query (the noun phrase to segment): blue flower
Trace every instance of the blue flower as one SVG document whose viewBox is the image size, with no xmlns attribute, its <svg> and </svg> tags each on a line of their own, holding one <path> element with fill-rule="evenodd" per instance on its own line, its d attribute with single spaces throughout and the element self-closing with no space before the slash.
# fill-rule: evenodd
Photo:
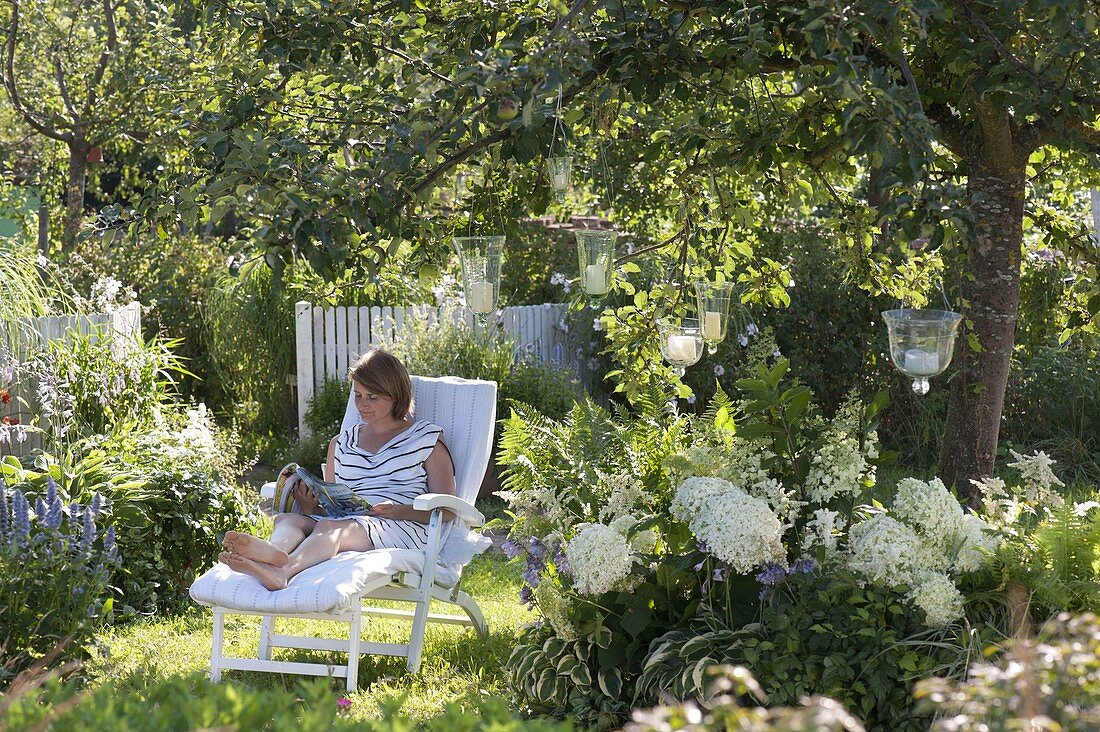
<svg viewBox="0 0 1100 732">
<path fill-rule="evenodd" d="M 106 552 L 107 559 L 113 562 L 117 560 L 118 556 L 118 551 L 116 543 L 116 533 L 115 528 L 113 525 L 108 528 L 104 538 L 104 548 Z"/>
<path fill-rule="evenodd" d="M 44 524 L 48 510 L 46 502 L 42 496 L 37 496 L 35 503 L 35 507 L 34 511 L 36 523 Z"/>
<path fill-rule="evenodd" d="M 567 555 L 559 548 L 554 556 L 554 563 L 560 575 L 571 576 L 572 573 L 570 564 Z"/>
<path fill-rule="evenodd" d="M 543 543 L 536 537 L 531 536 L 528 540 L 527 550 L 531 556 L 537 559 L 543 559 L 546 555 L 546 549 Z"/>
<path fill-rule="evenodd" d="M 63 505 L 59 497 L 55 495 L 52 501 L 48 501 L 49 507 L 45 522 L 46 527 L 52 530 L 56 530 L 60 528 L 63 516 Z"/>
<path fill-rule="evenodd" d="M 94 517 L 91 506 L 83 512 L 83 518 L 79 551 L 83 556 L 91 556 L 92 550 L 92 546 L 96 537 L 96 530 Z"/>
<path fill-rule="evenodd" d="M 759 573 L 755 577 L 758 582 L 768 587 L 773 587 L 783 582 L 787 575 L 787 571 L 784 567 L 773 564 L 769 564 Z"/>
<path fill-rule="evenodd" d="M 730 568 L 716 568 L 712 573 L 712 580 L 719 582 L 726 581 L 731 573 Z"/>
<path fill-rule="evenodd" d="M 718 364 L 714 366 L 713 372 L 715 377 L 722 377 L 725 373 L 724 365 Z"/>
<path fill-rule="evenodd" d="M 696 400 L 696 396 L 694 394 L 689 396 L 686 400 L 688 404 L 695 404 Z"/>
<path fill-rule="evenodd" d="M 522 551 L 521 547 L 514 539 L 508 538 L 500 547 L 508 559 L 512 559 L 518 556 Z"/>
<path fill-rule="evenodd" d="M 529 565 L 523 576 L 524 582 L 532 588 L 536 588 L 540 582 L 541 574 L 538 567 Z"/>
<path fill-rule="evenodd" d="M 796 573 L 809 574 L 813 572 L 815 567 L 814 563 L 812 559 L 802 559 L 804 560 L 799 560 L 790 566 L 789 571 L 792 574 Z"/>
<path fill-rule="evenodd" d="M 520 589 L 519 596 L 520 604 L 529 605 L 533 603 L 533 591 L 529 586 L 525 585 Z"/>
<path fill-rule="evenodd" d="M 94 518 L 98 516 L 103 506 L 103 499 L 100 493 L 97 491 L 93 496 L 90 508 L 92 513 L 92 517 Z"/>
</svg>

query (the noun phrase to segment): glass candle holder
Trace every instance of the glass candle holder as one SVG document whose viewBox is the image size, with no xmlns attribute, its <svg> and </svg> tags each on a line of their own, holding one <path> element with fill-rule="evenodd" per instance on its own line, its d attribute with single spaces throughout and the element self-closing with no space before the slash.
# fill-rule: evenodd
<svg viewBox="0 0 1100 732">
<path fill-rule="evenodd" d="M 919 309 L 897 309 L 882 312 L 888 331 L 891 359 L 897 369 L 912 379 L 912 390 L 919 395 L 926 394 L 930 388 L 928 379 L 940 374 L 949 366 L 953 356 L 955 337 L 963 316 L 950 311 Z"/>
<path fill-rule="evenodd" d="M 694 318 L 685 318 L 678 321 L 671 318 L 658 318 L 655 322 L 657 326 L 659 338 L 659 347 L 663 358 L 676 369 L 677 374 L 682 378 L 686 368 L 698 362 L 702 356 L 704 343 L 699 320 Z"/>
<path fill-rule="evenodd" d="M 601 297 L 609 291 L 614 264 L 614 247 L 617 236 L 617 232 L 602 230 L 575 230 L 575 235 L 577 242 L 578 259 L 581 282 L 586 294 L 593 298 Z"/>
<path fill-rule="evenodd" d="M 557 156 L 548 158 L 547 164 L 551 187 L 554 190 L 556 199 L 559 203 L 564 202 L 566 194 L 570 187 L 571 183 L 571 172 L 572 156 Z"/>
<path fill-rule="evenodd" d="M 489 314 L 495 311 L 499 289 L 502 258 L 505 236 L 501 235 L 486 236 L 454 237 L 453 242 L 461 267 L 467 308 L 474 316 L 477 323 L 482 326 L 486 324 Z"/>
<path fill-rule="evenodd" d="M 698 311 L 703 337 L 707 345 L 707 352 L 713 355 L 716 351 L 718 344 L 726 338 L 728 330 L 730 301 L 734 286 L 734 282 L 711 282 L 700 280 L 695 283 Z"/>
</svg>

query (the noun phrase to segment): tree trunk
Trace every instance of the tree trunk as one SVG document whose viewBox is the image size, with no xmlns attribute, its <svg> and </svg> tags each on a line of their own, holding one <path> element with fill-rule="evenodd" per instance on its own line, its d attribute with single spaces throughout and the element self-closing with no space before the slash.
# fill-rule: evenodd
<svg viewBox="0 0 1100 732">
<path fill-rule="evenodd" d="M 85 140 L 79 138 L 69 143 L 69 172 L 66 190 L 66 201 L 62 235 L 62 248 L 66 253 L 74 250 L 83 221 L 86 173 L 88 164 L 87 159 L 90 146 Z"/>
<path fill-rule="evenodd" d="M 999 434 L 999 429 L 1014 343 L 1020 288 L 1020 265 L 1022 249 L 1022 224 L 1026 182 L 1024 162 L 1012 156 L 1008 164 L 989 165 L 983 160 L 969 162 L 968 200 L 975 219 L 976 231 L 960 266 L 959 291 L 965 321 L 956 344 L 955 358 L 958 368 L 953 379 L 946 427 L 939 463 L 939 476 L 946 484 L 955 486 L 960 496 L 966 496 L 972 505 L 980 504 L 980 494 L 970 480 L 992 476 Z M 978 351 L 972 350 L 967 335 L 976 338 Z"/>
</svg>

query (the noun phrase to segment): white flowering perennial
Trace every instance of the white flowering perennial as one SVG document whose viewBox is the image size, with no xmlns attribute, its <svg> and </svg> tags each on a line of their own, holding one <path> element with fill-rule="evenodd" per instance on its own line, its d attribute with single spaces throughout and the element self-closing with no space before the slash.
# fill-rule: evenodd
<svg viewBox="0 0 1100 732">
<path fill-rule="evenodd" d="M 1024 497 L 1026 501 L 1034 506 L 1061 506 L 1064 500 L 1052 487 L 1057 486 L 1065 486 L 1063 482 L 1055 476 L 1050 467 L 1056 462 L 1043 451 L 1038 451 L 1034 454 L 1029 456 L 1010 450 L 1016 462 L 1008 463 L 1010 467 L 1016 468 L 1020 473 L 1024 490 Z"/>
<path fill-rule="evenodd" d="M 750 495 L 744 490 L 721 478 L 707 477 L 691 477 L 681 483 L 671 506 L 671 515 L 687 524 L 699 541 L 707 546 L 710 553 L 727 563 L 736 572 L 742 574 L 769 564 L 786 564 L 786 552 L 782 542 L 784 526 L 765 500 Z"/>
<path fill-rule="evenodd" d="M 942 627 L 963 618 L 963 597 L 953 581 L 946 575 L 940 572 L 924 571 L 917 577 L 914 586 L 907 597 L 914 605 L 924 611 L 927 625 L 931 627 Z"/>
<path fill-rule="evenodd" d="M 631 547 L 624 534 L 609 526 L 598 524 L 591 524 L 584 527 L 566 546 L 566 555 L 573 574 L 573 586 L 579 593 L 592 596 L 599 595 L 611 590 L 628 577 L 634 564 Z"/>
<path fill-rule="evenodd" d="M 845 520 L 838 512 L 827 509 L 817 509 L 806 524 L 802 542 L 803 553 L 809 554 L 818 548 L 822 548 L 826 556 L 835 556 L 838 552 L 838 539 L 846 524 Z"/>
<path fill-rule="evenodd" d="M 561 640 L 568 642 L 576 640 L 578 636 L 577 631 L 569 619 L 570 607 L 569 601 L 560 591 L 554 582 L 546 581 L 539 583 L 534 592 L 534 597 L 539 609 Z"/>
<path fill-rule="evenodd" d="M 882 512 L 867 520 L 854 524 L 849 531 L 850 568 L 872 580 L 890 585 L 908 585 L 923 564 L 922 559 L 926 552 L 925 544 L 913 529 Z"/>
</svg>

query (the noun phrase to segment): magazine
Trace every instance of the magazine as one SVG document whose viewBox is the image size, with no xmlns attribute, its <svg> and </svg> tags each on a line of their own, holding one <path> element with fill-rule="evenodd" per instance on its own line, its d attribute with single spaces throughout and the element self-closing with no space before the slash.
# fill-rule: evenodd
<svg viewBox="0 0 1100 732">
<path fill-rule="evenodd" d="M 329 482 L 322 480 L 295 463 L 290 463 L 281 470 L 276 484 L 273 507 L 275 512 L 293 512 L 302 513 L 301 507 L 296 505 L 294 490 L 300 481 L 311 489 L 318 499 L 321 507 L 329 517 L 343 517 L 353 515 L 364 515 L 372 508 L 372 504 L 358 495 L 346 484 Z"/>
</svg>

